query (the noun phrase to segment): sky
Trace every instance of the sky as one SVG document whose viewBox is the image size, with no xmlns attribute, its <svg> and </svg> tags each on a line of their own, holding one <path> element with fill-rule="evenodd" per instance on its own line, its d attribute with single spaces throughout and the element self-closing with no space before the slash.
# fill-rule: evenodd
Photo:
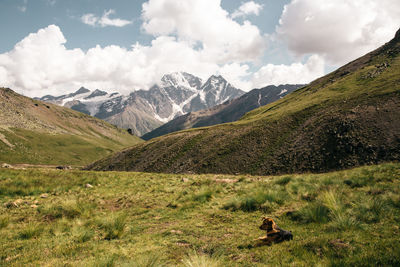
<svg viewBox="0 0 400 267">
<path fill-rule="evenodd" d="M 164 74 L 180 71 L 185 71 L 205 79 L 214 74 L 223 76 L 236 87 L 246 91 L 272 84 L 307 83 L 380 46 L 392 38 L 400 25 L 400 0 L 394 0 L 219 0 L 17 0 L 0 0 L 0 33 L 2 37 L 0 44 L 0 86 L 7 87 L 28 96 L 59 95 L 72 92 L 83 86 L 93 90 L 99 89 L 111 92 L 118 91 L 124 94 L 141 89 L 146 90 L 159 81 Z"/>
</svg>

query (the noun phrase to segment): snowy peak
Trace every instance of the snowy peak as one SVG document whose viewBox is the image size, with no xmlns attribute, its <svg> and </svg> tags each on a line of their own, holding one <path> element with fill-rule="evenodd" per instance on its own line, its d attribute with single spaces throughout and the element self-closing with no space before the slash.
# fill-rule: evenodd
<svg viewBox="0 0 400 267">
<path fill-rule="evenodd" d="M 110 94 L 104 91 L 97 89 L 93 91 L 82 87 L 73 93 L 56 97 L 49 95 L 45 96 L 40 99 L 49 102 L 74 109 L 105 120 L 118 126 L 124 128 L 131 128 L 136 135 L 142 135 L 156 128 L 162 124 L 172 120 L 178 116 L 191 112 L 209 108 L 242 95 L 244 92 L 230 85 L 222 76 L 213 75 L 203 83 L 202 79 L 186 72 L 173 72 L 162 77 L 160 81 L 148 90 L 141 90 L 135 91 L 125 96 L 115 92 Z"/>
<path fill-rule="evenodd" d="M 208 80 L 211 82 L 222 82 L 226 83 L 227 82 L 225 78 L 224 80 L 224 77 L 220 75 L 212 75 Z"/>
<path fill-rule="evenodd" d="M 101 96 L 107 95 L 107 92 L 99 90 L 100 89 L 96 89 L 96 90 L 92 92 L 89 96 L 88 96 L 83 99 L 88 99 L 96 97 Z"/>
<path fill-rule="evenodd" d="M 162 77 L 161 82 L 161 87 L 172 87 L 191 90 L 191 91 L 195 91 L 199 90 L 202 83 L 201 79 L 195 76 L 185 72 L 176 72 L 168 74 L 167 74 Z"/>
<path fill-rule="evenodd" d="M 201 88 L 201 90 L 205 91 L 218 90 L 219 87 L 224 86 L 228 83 L 223 77 L 219 75 L 219 76 L 212 75 L 204 84 Z"/>
<path fill-rule="evenodd" d="M 71 97 L 82 94 L 90 92 L 90 90 L 84 87 L 79 88 L 76 92 L 75 92 L 68 95 L 70 97 Z"/>
<path fill-rule="evenodd" d="M 228 100 L 239 97 L 245 93 L 243 91 L 234 87 L 230 84 L 220 75 L 216 76 L 217 75 L 212 75 L 201 88 L 202 92 L 201 93 L 201 101 L 207 104 L 207 108 L 223 103 Z"/>
<path fill-rule="evenodd" d="M 102 91 L 97 89 L 93 92 L 86 88 L 82 87 L 73 93 L 68 94 L 55 97 L 50 95 L 43 96 L 42 98 L 37 98 L 40 100 L 63 106 L 94 116 L 96 116 L 104 102 L 122 96 L 118 93 L 107 94 L 109 93 Z"/>
</svg>

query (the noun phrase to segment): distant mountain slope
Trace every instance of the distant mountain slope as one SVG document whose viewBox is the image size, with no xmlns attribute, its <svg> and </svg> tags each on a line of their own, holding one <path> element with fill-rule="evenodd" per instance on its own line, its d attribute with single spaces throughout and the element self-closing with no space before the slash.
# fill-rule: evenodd
<svg viewBox="0 0 400 267">
<path fill-rule="evenodd" d="M 142 139 L 147 140 L 176 131 L 192 128 L 195 128 L 214 125 L 238 120 L 246 113 L 254 109 L 273 102 L 279 99 L 304 85 L 281 85 L 277 86 L 272 85 L 259 89 L 255 89 L 247 93 L 236 99 L 230 100 L 209 109 L 193 112 L 180 116 L 152 131 L 142 136 Z"/>
<path fill-rule="evenodd" d="M 82 87 L 77 92 L 70 94 L 56 97 L 47 95 L 39 99 L 41 100 L 70 108 L 103 119 L 119 127 L 132 129 L 133 133 L 140 136 L 181 115 L 191 112 L 206 109 L 242 95 L 244 92 L 231 86 L 222 76 L 211 76 L 205 83 L 199 78 L 186 72 L 177 72 L 169 74 L 163 76 L 159 84 L 156 84 L 147 91 L 143 90 L 135 91 L 126 96 L 115 93 L 110 94 L 99 90 L 91 91 Z"/>
<path fill-rule="evenodd" d="M 16 93 L 10 89 L 0 87 L 0 162 L 15 163 L 54 164 L 66 164 L 83 165 L 100 158 L 112 152 L 143 141 L 137 137 L 128 134 L 126 130 L 119 129 L 101 120 L 67 108 L 61 107 L 25 97 Z"/>
<path fill-rule="evenodd" d="M 233 173 L 270 174 L 275 173 L 320 172 L 388 161 L 400 161 L 400 31 L 399 29 L 394 39 L 380 48 L 352 62 L 273 103 L 249 112 L 240 121 L 204 128 L 191 129 L 163 136 L 122 151 L 92 164 L 87 168 L 94 170 L 121 170 L 159 172 Z"/>
</svg>

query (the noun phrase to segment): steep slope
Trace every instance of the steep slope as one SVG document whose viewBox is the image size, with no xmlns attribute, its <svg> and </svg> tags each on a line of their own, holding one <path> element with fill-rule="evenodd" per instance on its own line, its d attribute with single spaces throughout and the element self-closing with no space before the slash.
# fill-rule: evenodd
<svg viewBox="0 0 400 267">
<path fill-rule="evenodd" d="M 206 128 L 193 129 L 170 134 L 130 148 L 92 164 L 87 168 L 97 170 L 127 170 L 161 172 L 232 173 L 243 173 L 262 174 L 302 172 L 306 171 L 319 172 L 387 161 L 400 161 L 400 30 L 394 39 L 382 47 L 313 82 L 307 86 L 290 94 L 285 98 L 250 112 L 237 122 Z"/>
<path fill-rule="evenodd" d="M 139 138 L 98 119 L 73 110 L 22 96 L 7 88 L 0 88 L 0 162 L 15 163 L 56 164 L 67 164 L 82 165 L 105 156 L 109 153 L 140 142 Z"/>
<path fill-rule="evenodd" d="M 102 119 L 122 128 L 128 128 L 132 129 L 133 133 L 140 136 L 181 115 L 202 109 L 206 109 L 242 95 L 244 92 L 231 86 L 222 76 L 211 76 L 204 84 L 200 78 L 185 72 L 177 72 L 169 74 L 163 76 L 160 82 L 152 87 L 148 90 L 141 90 L 135 91 L 126 96 L 115 93 L 110 94 L 99 90 L 91 91 L 83 87 L 74 93 L 57 97 L 47 95 L 39 99 L 55 104 L 68 107 L 73 109 Z"/>
<path fill-rule="evenodd" d="M 192 128 L 195 128 L 214 125 L 238 120 L 246 113 L 254 109 L 273 102 L 279 99 L 304 85 L 283 85 L 275 86 L 271 85 L 260 89 L 255 89 L 235 99 L 227 101 L 221 104 L 208 109 L 190 113 L 180 116 L 152 131 L 142 136 L 142 139 L 147 140 L 176 131 Z"/>
</svg>

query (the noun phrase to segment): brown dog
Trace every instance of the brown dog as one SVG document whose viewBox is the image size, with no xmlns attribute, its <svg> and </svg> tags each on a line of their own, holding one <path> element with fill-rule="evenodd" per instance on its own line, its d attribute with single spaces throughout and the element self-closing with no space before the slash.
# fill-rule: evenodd
<svg viewBox="0 0 400 267">
<path fill-rule="evenodd" d="M 263 217 L 263 222 L 261 226 L 259 227 L 261 230 L 265 230 L 267 232 L 266 236 L 261 237 L 255 240 L 260 240 L 263 244 L 270 245 L 273 243 L 279 243 L 286 240 L 292 240 L 293 236 L 291 232 L 282 229 L 277 226 L 273 219 L 265 217 Z"/>
</svg>

